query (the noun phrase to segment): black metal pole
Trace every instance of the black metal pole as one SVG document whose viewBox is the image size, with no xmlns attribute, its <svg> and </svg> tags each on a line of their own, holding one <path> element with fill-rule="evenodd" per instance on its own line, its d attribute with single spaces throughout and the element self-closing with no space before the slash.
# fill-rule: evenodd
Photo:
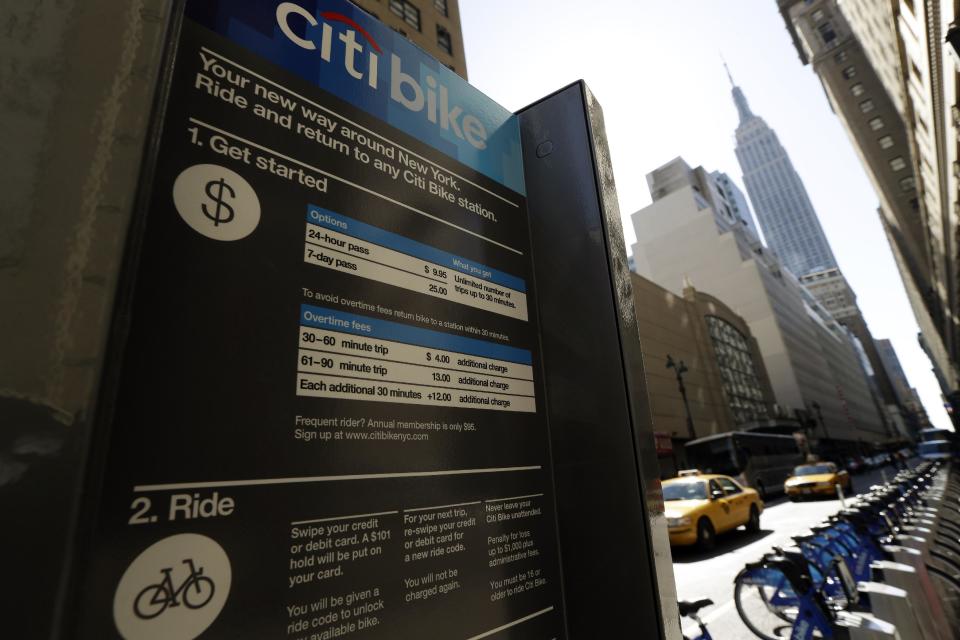
<svg viewBox="0 0 960 640">
<path fill-rule="evenodd" d="M 819 421 L 823 430 L 825 439 L 831 439 L 828 432 L 827 427 L 823 418 L 821 408 L 818 404 L 815 404 L 814 407 L 816 411 Z"/>
<path fill-rule="evenodd" d="M 691 440 L 696 439 L 692 416 L 689 405 L 685 387 L 683 380 L 683 376 L 688 370 L 683 361 L 681 359 L 678 364 L 673 360 L 671 355 L 667 354 L 666 368 L 671 368 L 675 370 L 677 380 L 679 389 L 683 402 L 685 410 L 688 433 Z"/>
<path fill-rule="evenodd" d="M 813 402 L 811 406 L 817 416 L 823 432 L 825 445 L 829 442 L 830 438 L 829 433 L 822 415 L 821 407 L 818 402 Z M 825 452 L 827 446 L 820 447 L 820 454 Z"/>
<path fill-rule="evenodd" d="M 682 378 L 682 374 L 678 372 L 677 377 L 680 391 L 683 401 L 686 414 L 687 427 L 691 440 L 696 439 L 696 436 L 691 413 L 685 388 Z"/>
</svg>

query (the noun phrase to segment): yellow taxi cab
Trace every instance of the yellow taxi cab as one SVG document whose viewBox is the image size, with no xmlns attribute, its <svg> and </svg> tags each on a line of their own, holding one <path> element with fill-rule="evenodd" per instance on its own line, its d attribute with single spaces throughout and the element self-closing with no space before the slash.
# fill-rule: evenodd
<svg viewBox="0 0 960 640">
<path fill-rule="evenodd" d="M 838 469 L 837 465 L 831 462 L 816 462 L 798 466 L 794 469 L 793 473 L 786 481 L 784 485 L 785 492 L 792 502 L 802 497 L 811 497 L 817 495 L 826 495 L 833 496 L 837 494 L 836 486 L 840 485 L 843 490 L 849 491 L 851 486 L 851 479 L 848 471 Z"/>
<path fill-rule="evenodd" d="M 724 475 L 704 474 L 696 470 L 680 471 L 679 477 L 666 480 L 662 483 L 669 538 L 672 546 L 698 545 L 702 549 L 713 548 L 717 534 L 745 525 L 748 531 L 754 532 L 760 530 L 760 518 L 764 505 L 757 491 L 741 485 L 732 478 Z"/>
</svg>

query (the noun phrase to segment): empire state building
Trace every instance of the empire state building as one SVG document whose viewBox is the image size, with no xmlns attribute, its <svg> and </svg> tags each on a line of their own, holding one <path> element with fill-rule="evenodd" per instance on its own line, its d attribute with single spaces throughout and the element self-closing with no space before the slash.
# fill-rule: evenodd
<svg viewBox="0 0 960 640">
<path fill-rule="evenodd" d="M 736 154 L 743 173 L 743 178 L 757 218 L 768 246 L 777 253 L 782 263 L 797 277 L 837 267 L 835 259 L 801 179 L 794 168 L 789 156 L 775 133 L 762 118 L 753 114 L 742 91 L 731 79 L 732 93 L 739 115 L 739 124 L 736 130 Z"/>
</svg>

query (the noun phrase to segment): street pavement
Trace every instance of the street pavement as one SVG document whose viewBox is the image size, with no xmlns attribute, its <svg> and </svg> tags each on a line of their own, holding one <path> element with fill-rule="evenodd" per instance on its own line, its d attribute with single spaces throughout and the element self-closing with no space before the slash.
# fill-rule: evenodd
<svg viewBox="0 0 960 640">
<path fill-rule="evenodd" d="M 841 506 L 839 499 L 816 499 L 793 503 L 783 497 L 767 502 L 761 518 L 761 530 L 753 535 L 741 528 L 718 536 L 715 549 L 705 553 L 689 548 L 673 548 L 673 564 L 679 600 L 710 598 L 716 604 L 701 610 L 701 617 L 715 640 L 748 640 L 756 637 L 741 621 L 733 601 L 733 580 L 745 563 L 757 560 L 774 546 L 790 546 L 792 536 L 800 534 L 839 510 Z M 854 493 L 883 481 L 883 473 L 891 478 L 896 472 L 891 465 L 881 470 L 875 470 L 853 477 Z M 696 625 L 688 619 L 683 619 L 683 629 L 688 637 L 695 637 Z"/>
</svg>

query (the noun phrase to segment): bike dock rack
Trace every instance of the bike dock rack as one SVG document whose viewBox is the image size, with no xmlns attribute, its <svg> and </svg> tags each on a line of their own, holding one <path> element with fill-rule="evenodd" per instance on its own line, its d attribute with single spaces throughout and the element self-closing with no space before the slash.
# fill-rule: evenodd
<svg viewBox="0 0 960 640">
<path fill-rule="evenodd" d="M 758 621 L 773 614 L 792 625 L 792 636 L 806 637 L 814 626 L 824 637 L 875 638 L 897 638 L 901 640 L 958 640 L 960 632 L 960 480 L 955 463 L 924 463 L 912 471 L 901 471 L 894 478 L 847 502 L 839 513 L 806 534 L 793 538 L 796 547 L 785 549 L 775 548 L 758 562 L 748 564 L 735 580 L 735 600 L 743 622 L 760 638 L 769 639 L 783 627 L 773 627 L 774 631 L 761 632 Z M 759 594 L 760 607 L 743 595 L 755 588 Z"/>
<path fill-rule="evenodd" d="M 877 582 L 881 582 L 904 591 L 907 595 L 910 609 L 920 628 L 921 636 L 924 640 L 937 640 L 938 636 L 935 627 L 935 621 L 925 589 L 919 576 L 916 566 L 909 563 L 894 561 L 879 561 L 871 564 L 871 572 Z"/>
<path fill-rule="evenodd" d="M 888 621 L 895 627 L 901 640 L 926 640 L 914 607 L 906 590 L 889 584 L 871 581 L 858 583 L 858 591 L 868 596 L 870 601 L 872 612 L 880 619 Z"/>
<path fill-rule="evenodd" d="M 843 612 L 838 617 L 836 621 L 838 627 L 846 629 L 851 640 L 901 640 L 898 630 L 893 624 L 868 614 L 860 613 L 855 614 Z"/>
</svg>

